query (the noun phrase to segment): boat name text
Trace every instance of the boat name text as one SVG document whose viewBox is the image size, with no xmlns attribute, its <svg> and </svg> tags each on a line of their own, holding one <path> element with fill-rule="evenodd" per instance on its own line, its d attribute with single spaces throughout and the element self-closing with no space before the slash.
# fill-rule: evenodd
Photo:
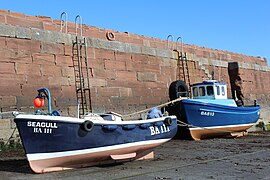
<svg viewBox="0 0 270 180">
<path fill-rule="evenodd" d="M 155 126 L 150 126 L 149 128 L 151 133 L 151 137 L 153 135 L 162 134 L 170 131 L 169 126 L 165 126 L 165 124 L 163 124 L 163 125 L 159 127 Z"/>
<path fill-rule="evenodd" d="M 201 116 L 214 116 L 216 114 L 213 112 L 205 111 L 201 111 Z"/>
<path fill-rule="evenodd" d="M 47 122 L 36 122 L 28 121 L 27 124 L 28 127 L 32 127 L 33 129 L 33 133 L 38 133 L 51 134 L 53 133 L 53 129 L 57 129 L 58 128 L 57 123 Z"/>
</svg>

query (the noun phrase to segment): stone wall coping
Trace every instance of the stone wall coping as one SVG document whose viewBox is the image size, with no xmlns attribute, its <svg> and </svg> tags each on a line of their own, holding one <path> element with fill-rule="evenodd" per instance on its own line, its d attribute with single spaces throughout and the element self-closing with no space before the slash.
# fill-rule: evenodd
<svg viewBox="0 0 270 180">
<path fill-rule="evenodd" d="M 34 28 L 29 28 L 23 27 L 4 24 L 0 22 L 0 36 L 14 38 L 27 39 L 50 43 L 55 44 L 61 44 L 72 45 L 76 37 L 75 35 L 58 32 L 51 31 Z M 157 48 L 154 48 L 135 44 L 127 43 L 116 41 L 110 41 L 97 38 L 89 37 L 85 37 L 88 47 L 103 49 L 114 51 L 129 53 L 150 55 L 151 56 L 156 56 L 162 58 L 174 59 L 175 61 L 177 58 L 177 54 L 175 51 Z M 188 53 L 188 57 L 189 61 L 197 61 L 201 65 L 211 65 L 219 67 L 228 67 L 228 62 L 219 60 L 212 59 L 202 58 L 197 57 L 196 54 Z M 248 69 L 261 71 L 270 72 L 270 68 L 267 66 L 263 66 L 256 64 L 246 63 L 240 62 L 239 67 L 244 69 Z"/>
</svg>

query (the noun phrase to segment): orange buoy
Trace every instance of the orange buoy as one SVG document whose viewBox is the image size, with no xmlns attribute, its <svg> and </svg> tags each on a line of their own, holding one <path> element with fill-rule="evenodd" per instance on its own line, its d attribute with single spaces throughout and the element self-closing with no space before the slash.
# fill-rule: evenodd
<svg viewBox="0 0 270 180">
<path fill-rule="evenodd" d="M 42 108 L 40 107 L 44 106 L 44 99 L 39 97 L 36 97 L 34 100 L 34 106 L 38 108 Z"/>
</svg>

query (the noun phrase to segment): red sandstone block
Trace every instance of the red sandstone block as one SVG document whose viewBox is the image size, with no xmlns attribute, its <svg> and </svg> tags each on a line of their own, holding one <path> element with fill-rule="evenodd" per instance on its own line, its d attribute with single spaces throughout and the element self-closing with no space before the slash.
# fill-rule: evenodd
<svg viewBox="0 0 270 180">
<path fill-rule="evenodd" d="M 11 84 L 14 85 L 20 84 L 24 84 L 26 81 L 26 77 L 24 75 L 8 74 L 0 74 L 0 86 L 7 86 Z"/>
<path fill-rule="evenodd" d="M 58 54 L 62 54 L 63 56 L 64 52 L 64 45 L 62 44 L 51 44 L 43 42 L 41 44 L 41 52 L 43 53 Z"/>
<path fill-rule="evenodd" d="M 8 15 L 6 17 L 6 23 L 12 25 L 16 25 L 24 27 L 29 27 L 34 28 L 43 29 L 43 23 L 38 21 L 29 20 L 22 17 L 16 17 Z"/>
<path fill-rule="evenodd" d="M 107 81 L 105 79 L 99 78 L 91 78 L 90 81 L 90 86 L 93 87 L 103 87 L 107 86 Z M 110 85 L 109 87 L 111 87 Z"/>
<path fill-rule="evenodd" d="M 19 12 L 15 12 L 9 11 L 9 13 L 8 14 L 12 16 L 24 18 L 27 16 L 24 14 Z"/>
<path fill-rule="evenodd" d="M 158 66 L 163 64 L 164 62 L 164 60 L 158 57 L 152 56 L 148 56 L 147 59 L 148 59 L 148 63 L 154 65 L 158 65 Z"/>
<path fill-rule="evenodd" d="M 52 98 L 56 99 L 56 98 L 61 96 L 62 94 L 62 90 L 61 86 L 57 85 L 58 86 L 54 86 L 50 85 L 51 86 L 48 86 L 49 91 L 50 90 Z M 75 95 L 74 98 L 76 98 Z"/>
<path fill-rule="evenodd" d="M 122 71 L 116 71 L 116 74 L 117 80 L 132 81 L 137 81 L 137 74 L 136 72 Z"/>
<path fill-rule="evenodd" d="M 118 61 L 130 61 L 132 59 L 132 55 L 127 53 L 117 52 L 115 52 L 115 60 Z"/>
<path fill-rule="evenodd" d="M 154 48 L 158 48 L 162 49 L 166 48 L 166 44 L 163 43 L 159 41 L 150 41 L 150 47 Z"/>
<path fill-rule="evenodd" d="M 136 88 L 142 86 L 142 82 L 141 84 L 139 81 L 129 80 L 122 79 L 118 80 L 112 80 L 108 79 L 107 82 L 107 86 L 110 87 L 123 87 Z"/>
<path fill-rule="evenodd" d="M 0 14 L 5 14 L 3 15 L 9 14 L 9 11 L 7 10 L 0 10 Z"/>
<path fill-rule="evenodd" d="M 49 83 L 48 76 L 45 76 L 31 75 L 32 74 L 26 76 L 26 80 L 27 84 L 29 84 L 42 87 L 48 87 L 49 85 Z"/>
<path fill-rule="evenodd" d="M 167 88 L 167 84 L 165 84 L 154 82 L 144 82 L 144 87 L 151 88 L 149 89 L 156 88 Z"/>
<path fill-rule="evenodd" d="M 16 104 L 16 96 L 0 96 L 0 107 L 6 107 L 15 106 Z"/>
<path fill-rule="evenodd" d="M 29 96 L 17 96 L 16 101 L 17 99 L 16 107 L 20 108 L 19 109 L 27 107 L 34 107 L 33 103 L 34 97 L 35 99 L 36 94 L 32 93 L 34 94 L 32 94 Z M 31 110 L 34 111 L 34 109 Z M 46 108 L 45 106 L 44 108 Z"/>
<path fill-rule="evenodd" d="M 133 96 L 132 89 L 131 88 L 127 88 L 121 87 L 119 90 L 120 97 L 132 97 Z"/>
<path fill-rule="evenodd" d="M 31 52 L 34 53 L 40 53 L 41 51 L 41 42 L 39 41 L 31 40 Z"/>
<path fill-rule="evenodd" d="M 118 96 L 116 97 L 120 96 L 119 89 L 119 87 L 98 87 L 97 90 L 97 94 L 100 96 L 105 97 Z"/>
<path fill-rule="evenodd" d="M 58 55 L 56 55 L 56 65 L 63 66 L 67 66 L 72 67 L 73 65 L 73 63 L 72 56 Z"/>
<path fill-rule="evenodd" d="M 37 54 L 33 54 L 33 63 L 43 65 L 55 65 L 55 56 L 53 54 L 49 54 L 35 53 Z"/>
<path fill-rule="evenodd" d="M 152 95 L 155 97 L 166 97 L 167 93 L 168 93 L 168 89 L 164 88 L 166 89 L 160 88 L 155 88 L 153 89 L 152 90 Z"/>
<path fill-rule="evenodd" d="M 113 70 L 106 70 L 105 73 L 105 78 L 111 80 L 116 80 L 117 76 L 116 78 L 116 72 Z M 94 73 L 95 76 L 95 69 L 93 69 Z"/>
<path fill-rule="evenodd" d="M 126 97 L 126 102 L 122 102 L 129 106 L 132 105 L 138 106 L 139 102 L 139 98 L 137 97 L 132 96 L 130 97 Z M 135 110 L 131 110 L 130 113 L 136 112 L 135 111 Z M 143 108 L 137 110 L 140 110 L 145 109 L 145 107 Z M 126 110 L 127 112 L 127 109 Z"/>
<path fill-rule="evenodd" d="M 15 67 L 14 63 L 10 63 L 0 62 L 0 74 L 15 74 Z"/>
<path fill-rule="evenodd" d="M 12 84 L 10 83 L 7 85 L 2 86 L 0 83 L 0 96 L 8 96 L 6 95 L 13 96 L 20 96 L 21 94 L 21 88 L 19 84 Z"/>
<path fill-rule="evenodd" d="M 143 104 L 147 104 L 145 105 L 150 106 L 154 104 L 160 104 L 161 100 L 161 98 L 159 97 L 153 97 L 145 96 L 147 97 L 143 97 L 140 99 L 140 103 Z"/>
<path fill-rule="evenodd" d="M 128 71 L 132 71 L 134 69 L 133 66 L 133 62 L 132 64 L 131 60 L 126 60 L 128 61 L 125 61 L 126 70 Z"/>
<path fill-rule="evenodd" d="M 72 46 L 68 45 L 65 44 L 64 49 L 64 55 L 68 56 L 72 56 L 73 54 L 72 50 Z M 88 57 L 89 57 L 89 56 L 88 55 Z"/>
<path fill-rule="evenodd" d="M 117 61 L 109 60 L 105 60 L 105 69 L 111 69 L 120 70 L 124 70 L 126 69 L 125 62 L 123 61 Z"/>
<path fill-rule="evenodd" d="M 3 60 L 10 62 L 12 62 L 17 63 L 15 62 L 24 63 L 32 63 L 32 57 L 30 52 L 17 50 L 5 50 L 7 51 L 3 53 L 5 54 L 1 59 L 0 57 L 0 61 Z M 3 55 L 2 52 L 1 55 Z"/>
<path fill-rule="evenodd" d="M 137 72 L 137 79 L 138 81 L 149 82 L 156 82 L 157 80 L 157 75 L 156 73 L 148 72 Z"/>
<path fill-rule="evenodd" d="M 136 88 L 132 88 L 132 92 L 134 97 L 141 97 L 151 95 L 152 92 L 151 89 L 144 87 L 138 87 Z"/>
<path fill-rule="evenodd" d="M 58 77 L 59 77 L 63 76 L 61 74 L 61 68 L 60 66 L 52 65 L 40 65 L 40 68 L 42 76 Z"/>
<path fill-rule="evenodd" d="M 6 38 L 6 42 L 7 46 L 9 49 L 18 50 L 23 51 L 21 50 L 32 52 L 40 52 L 40 42 L 27 39 L 8 38 Z"/>
<path fill-rule="evenodd" d="M 95 59 L 106 59 L 115 60 L 115 55 L 114 51 L 110 51 L 102 49 L 95 49 Z"/>
<path fill-rule="evenodd" d="M 106 70 L 106 71 L 103 69 L 94 69 L 90 68 L 91 76 L 91 77 L 98 78 L 102 78 L 107 79 L 107 76 L 109 80 L 111 78 L 115 79 L 115 72 L 113 71 Z M 110 77 L 111 76 L 113 77 Z"/>
<path fill-rule="evenodd" d="M 33 100 L 34 100 L 34 99 L 37 95 L 38 94 L 37 90 L 41 88 L 43 87 L 41 87 L 36 85 L 26 84 L 21 86 L 23 87 L 22 88 L 21 92 L 22 90 L 22 94 L 23 96 L 32 97 L 29 99 Z"/>
<path fill-rule="evenodd" d="M 0 23 L 6 23 L 6 19 L 4 15 L 0 15 Z"/>
<path fill-rule="evenodd" d="M 74 77 L 74 68 L 72 67 L 62 67 L 61 72 L 62 72 L 62 76 L 65 77 Z"/>
<path fill-rule="evenodd" d="M 141 39 L 133 38 L 132 40 L 131 38 L 131 43 L 141 45 L 143 45 L 143 39 Z"/>
<path fill-rule="evenodd" d="M 31 40 L 27 39 L 23 39 L 11 38 L 6 38 L 7 46 L 10 49 L 18 50 L 22 50 L 31 51 Z"/>
<path fill-rule="evenodd" d="M 16 69 L 16 74 L 33 75 L 41 76 L 41 72 L 40 65 L 36 64 L 20 63 L 15 63 Z"/>
<path fill-rule="evenodd" d="M 6 47 L 6 38 L 4 37 L 0 37 L 0 47 L 1 49 Z"/>
<path fill-rule="evenodd" d="M 63 97 L 76 97 L 76 90 L 75 86 L 61 86 L 62 94 Z"/>
<path fill-rule="evenodd" d="M 45 22 L 43 22 L 43 24 L 44 30 L 53 31 L 59 31 L 58 27 L 54 24 Z"/>
<path fill-rule="evenodd" d="M 49 83 L 48 81 L 49 85 L 54 86 L 68 86 L 70 85 L 69 80 L 69 79 L 65 77 L 61 77 L 55 76 L 57 77 L 50 77 L 52 76 L 48 77 Z"/>
<path fill-rule="evenodd" d="M 105 65 L 105 60 L 103 59 L 94 59 L 88 58 L 88 66 L 89 68 L 98 69 L 104 69 Z"/>
<path fill-rule="evenodd" d="M 131 43 L 132 42 L 132 38 L 128 35 L 130 34 L 123 32 L 125 33 L 119 32 L 115 32 L 116 37 L 117 35 L 117 40 L 121 42 Z"/>
<path fill-rule="evenodd" d="M 95 49 L 93 48 L 87 48 L 87 57 L 91 59 L 95 59 Z"/>
<path fill-rule="evenodd" d="M 134 70 L 139 71 L 151 72 L 156 73 L 160 73 L 160 66 L 156 64 L 139 64 L 135 66 L 134 69 Z"/>
<path fill-rule="evenodd" d="M 137 54 L 133 54 L 132 57 L 132 63 L 147 64 L 148 64 L 148 56 L 147 55 Z"/>
<path fill-rule="evenodd" d="M 45 22 L 50 23 L 52 24 L 53 22 L 52 18 L 47 16 L 36 16 L 36 18 L 37 20 Z"/>
</svg>

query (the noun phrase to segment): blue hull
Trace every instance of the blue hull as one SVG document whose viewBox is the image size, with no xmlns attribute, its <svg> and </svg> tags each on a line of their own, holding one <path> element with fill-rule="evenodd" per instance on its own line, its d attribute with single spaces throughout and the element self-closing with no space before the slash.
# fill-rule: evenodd
<svg viewBox="0 0 270 180">
<path fill-rule="evenodd" d="M 204 103 L 194 101 L 186 100 L 182 100 L 181 103 L 182 104 L 181 109 L 181 113 L 187 120 L 188 124 L 190 124 L 195 127 L 206 127 L 223 126 L 234 125 L 253 124 L 257 122 L 259 118 L 260 114 L 260 105 L 254 106 L 237 107 L 220 105 L 216 104 Z"/>
<path fill-rule="evenodd" d="M 258 121 L 260 114 L 260 105 L 253 106 L 237 107 L 203 102 L 192 100 L 186 99 L 188 100 L 182 100 L 178 105 L 171 109 L 170 114 L 177 115 L 180 120 L 185 123 L 189 125 L 187 128 L 192 138 L 196 140 L 213 137 L 231 135 L 232 133 L 245 131 L 252 126 Z"/>
<path fill-rule="evenodd" d="M 39 173 L 49 171 L 55 171 L 57 167 L 66 168 L 76 166 L 82 166 L 82 164 L 102 164 L 101 161 L 113 163 L 112 155 L 126 155 L 124 159 L 130 156 L 129 160 L 139 159 L 144 154 L 144 150 L 148 152 L 156 146 L 173 138 L 177 131 L 177 124 L 175 116 L 171 116 L 171 124 L 167 125 L 165 122 L 165 117 L 147 120 L 129 121 L 97 121 L 93 120 L 92 128 L 87 131 L 83 128 L 85 120 L 80 119 L 65 117 L 34 115 L 20 115 L 15 118 L 15 120 L 26 154 L 31 167 L 35 172 Z M 136 154 L 134 157 L 131 153 Z"/>
</svg>

